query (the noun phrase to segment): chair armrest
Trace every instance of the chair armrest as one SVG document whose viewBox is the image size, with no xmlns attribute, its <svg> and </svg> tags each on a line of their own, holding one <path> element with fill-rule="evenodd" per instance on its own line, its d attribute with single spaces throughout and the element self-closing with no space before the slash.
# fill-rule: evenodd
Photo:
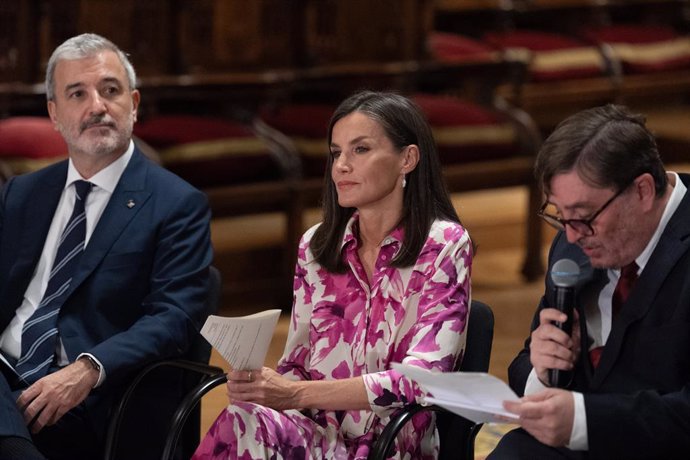
<svg viewBox="0 0 690 460">
<path fill-rule="evenodd" d="M 455 458 L 472 460 L 474 456 L 474 440 L 482 425 L 481 423 L 474 423 L 458 415 L 454 414 L 439 406 L 435 405 L 423 405 L 414 403 L 406 406 L 394 415 L 391 418 L 380 435 L 375 441 L 368 456 L 368 460 L 384 460 L 389 457 L 391 449 L 396 438 L 400 431 L 418 412 L 431 411 L 448 414 L 453 417 L 456 417 L 464 422 L 462 426 L 467 428 L 465 433 L 453 433 L 454 437 L 458 437 L 467 439 L 467 445 L 464 452 L 460 452 L 454 451 L 454 455 L 459 455 Z"/>
<path fill-rule="evenodd" d="M 417 413 L 426 410 L 432 410 L 435 406 L 423 406 L 419 404 L 411 404 L 404 407 L 389 419 L 390 420 L 380 435 L 376 440 L 368 456 L 368 460 L 383 460 L 387 458 L 388 453 L 400 431 L 409 420 Z"/>
<path fill-rule="evenodd" d="M 173 360 L 163 360 L 152 363 L 143 368 L 135 377 L 124 392 L 119 402 L 111 414 L 105 441 L 104 454 L 104 459 L 107 460 L 113 459 L 116 451 L 116 445 L 121 424 L 127 407 L 132 396 L 141 383 L 149 375 L 157 369 L 165 367 L 180 369 L 200 375 L 200 379 L 202 383 L 218 378 L 218 375 L 225 377 L 224 371 L 218 367 L 180 359 Z"/>
<path fill-rule="evenodd" d="M 190 391 L 178 406 L 171 420 L 170 426 L 163 450 L 162 459 L 173 459 L 178 439 L 185 424 L 187 418 L 194 408 L 199 402 L 204 395 L 214 388 L 227 382 L 227 376 L 222 369 L 216 368 L 220 370 L 220 373 L 212 375 L 200 382 L 195 388 Z"/>
</svg>

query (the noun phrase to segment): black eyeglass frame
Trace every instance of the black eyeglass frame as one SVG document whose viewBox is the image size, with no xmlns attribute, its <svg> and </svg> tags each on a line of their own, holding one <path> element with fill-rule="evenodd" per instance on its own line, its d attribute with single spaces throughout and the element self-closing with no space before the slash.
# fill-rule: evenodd
<svg viewBox="0 0 690 460">
<path fill-rule="evenodd" d="M 549 203 L 548 201 L 544 202 L 538 212 L 538 216 L 554 228 L 558 230 L 564 231 L 567 224 L 574 230 L 586 236 L 592 236 L 595 232 L 592 223 L 615 199 L 628 189 L 630 185 L 627 186 L 622 188 L 616 193 L 593 214 L 593 215 L 586 219 L 566 219 L 550 214 L 544 212 Z"/>
</svg>

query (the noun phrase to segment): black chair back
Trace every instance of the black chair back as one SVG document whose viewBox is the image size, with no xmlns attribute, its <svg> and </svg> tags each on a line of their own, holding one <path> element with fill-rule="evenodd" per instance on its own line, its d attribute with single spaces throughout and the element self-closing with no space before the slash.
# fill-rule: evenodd
<svg viewBox="0 0 690 460">
<path fill-rule="evenodd" d="M 473 300 L 471 305 L 466 340 L 465 354 L 458 370 L 465 372 L 488 372 L 492 347 L 494 327 L 494 315 L 489 306 L 482 302 Z M 466 453 L 466 459 L 473 460 L 474 438 L 482 426 L 448 411 L 437 411 L 437 428 L 440 439 L 440 449 L 439 460 L 464 458 L 459 453 Z"/>
</svg>

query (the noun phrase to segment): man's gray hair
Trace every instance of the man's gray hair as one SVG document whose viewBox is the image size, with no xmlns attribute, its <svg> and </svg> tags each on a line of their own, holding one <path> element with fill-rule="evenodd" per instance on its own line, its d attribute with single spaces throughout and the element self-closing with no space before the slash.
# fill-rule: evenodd
<svg viewBox="0 0 690 460">
<path fill-rule="evenodd" d="M 54 75 L 57 62 L 61 60 L 71 60 L 87 58 L 103 51 L 112 51 L 116 53 L 126 72 L 130 90 L 136 89 L 136 75 L 133 67 L 126 54 L 113 43 L 109 40 L 99 35 L 91 33 L 86 33 L 68 39 L 55 49 L 48 62 L 46 73 L 45 84 L 46 94 L 47 100 L 54 100 L 55 92 L 55 88 Z"/>
</svg>

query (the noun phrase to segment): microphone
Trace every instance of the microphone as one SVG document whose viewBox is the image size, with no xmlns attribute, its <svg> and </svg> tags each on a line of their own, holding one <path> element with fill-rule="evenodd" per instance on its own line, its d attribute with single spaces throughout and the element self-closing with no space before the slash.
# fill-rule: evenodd
<svg viewBox="0 0 690 460">
<path fill-rule="evenodd" d="M 551 278 L 555 286 L 556 305 L 554 307 L 567 315 L 567 319 L 564 323 L 556 322 L 554 324 L 570 336 L 572 331 L 574 303 L 574 287 L 578 280 L 580 273 L 579 265 L 570 259 L 559 259 L 553 266 L 551 270 Z M 550 386 L 563 388 L 568 385 L 571 379 L 571 372 L 558 369 L 549 369 L 548 374 Z"/>
</svg>

